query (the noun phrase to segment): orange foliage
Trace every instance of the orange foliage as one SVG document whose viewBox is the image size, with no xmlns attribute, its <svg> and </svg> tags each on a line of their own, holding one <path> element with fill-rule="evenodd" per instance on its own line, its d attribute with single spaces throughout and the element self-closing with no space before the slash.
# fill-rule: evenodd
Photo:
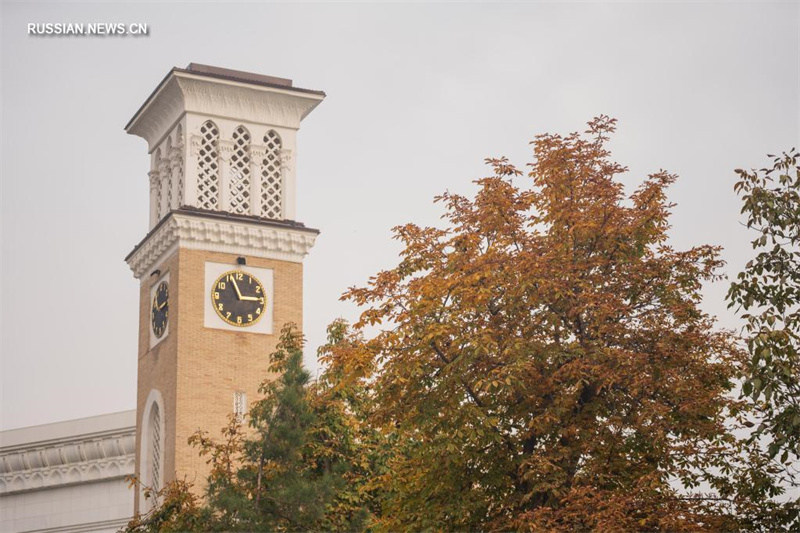
<svg viewBox="0 0 800 533">
<path fill-rule="evenodd" d="M 606 144 L 616 121 L 604 116 L 594 119 L 584 134 L 537 136 L 527 178 L 504 158 L 486 160 L 494 173 L 476 182 L 480 188 L 473 199 L 447 192 L 436 199 L 446 207 L 447 228 L 422 228 L 411 223 L 394 229 L 404 248 L 399 266 L 373 276 L 366 287 L 350 289 L 344 297 L 364 307 L 353 338 L 333 355 L 335 364 L 371 383 L 373 391 L 372 423 L 398 440 L 387 471 L 378 481 L 386 495 L 376 527 L 387 530 L 438 528 L 469 530 L 711 530 L 738 528 L 764 519 L 767 498 L 779 492 L 767 479 L 757 492 L 739 482 L 751 469 L 745 444 L 730 431 L 747 405 L 730 395 L 744 358 L 730 334 L 713 329 L 713 320 L 699 310 L 701 283 L 714 279 L 721 264 L 716 247 L 706 245 L 679 252 L 667 244 L 669 208 L 666 189 L 676 177 L 664 171 L 649 175 L 629 198 L 617 178 L 627 170 L 610 159 Z M 373 339 L 363 342 L 358 332 L 370 324 L 383 327 Z"/>
</svg>

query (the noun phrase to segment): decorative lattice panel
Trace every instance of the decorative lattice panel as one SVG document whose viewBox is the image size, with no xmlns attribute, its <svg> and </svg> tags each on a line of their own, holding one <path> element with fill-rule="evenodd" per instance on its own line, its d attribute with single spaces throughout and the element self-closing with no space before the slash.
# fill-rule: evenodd
<svg viewBox="0 0 800 533">
<path fill-rule="evenodd" d="M 219 153 L 218 149 L 219 131 L 216 125 L 211 121 L 206 121 L 200 128 L 201 141 L 198 156 L 197 206 L 206 209 L 217 209 L 219 202 Z"/>
<path fill-rule="evenodd" d="M 153 404 L 150 419 L 152 440 L 151 438 L 151 452 L 150 457 L 151 461 L 150 476 L 150 481 L 153 488 L 159 489 L 160 472 L 161 442 L 161 418 L 159 408 L 157 404 Z"/>
<path fill-rule="evenodd" d="M 264 137 L 264 141 L 266 148 L 266 152 L 261 167 L 260 215 L 272 219 L 282 219 L 282 186 L 280 154 L 282 147 L 282 142 L 278 133 L 271 129 Z"/>
<path fill-rule="evenodd" d="M 249 214 L 250 208 L 250 134 L 244 127 L 238 126 L 233 134 L 233 140 L 234 144 L 230 162 L 230 211 L 234 213 L 245 214 Z"/>
</svg>

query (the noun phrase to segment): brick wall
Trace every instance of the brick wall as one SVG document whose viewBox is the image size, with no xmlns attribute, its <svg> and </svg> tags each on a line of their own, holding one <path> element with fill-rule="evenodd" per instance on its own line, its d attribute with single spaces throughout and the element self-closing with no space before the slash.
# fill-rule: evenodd
<svg viewBox="0 0 800 533">
<path fill-rule="evenodd" d="M 246 391 L 248 404 L 257 398 L 259 385 L 266 378 L 269 355 L 275 348 L 282 325 L 291 321 L 302 327 L 302 264 L 251 257 L 246 258 L 248 266 L 274 269 L 273 335 L 249 333 L 246 329 L 238 331 L 205 328 L 203 324 L 204 310 L 210 290 L 204 286 L 205 262 L 228 263 L 236 269 L 236 255 L 184 249 L 180 249 L 159 267 L 162 273 L 170 272 L 170 323 L 167 337 L 149 351 L 150 307 L 150 288 L 155 279 L 143 278 L 140 291 L 139 370 L 137 408 L 137 475 L 143 408 L 151 389 L 159 389 L 164 400 L 165 434 L 165 481 L 184 476 L 202 491 L 208 472 L 205 457 L 201 458 L 197 450 L 186 443 L 189 436 L 199 429 L 210 432 L 213 437 L 218 437 L 233 410 L 234 391 Z"/>
</svg>

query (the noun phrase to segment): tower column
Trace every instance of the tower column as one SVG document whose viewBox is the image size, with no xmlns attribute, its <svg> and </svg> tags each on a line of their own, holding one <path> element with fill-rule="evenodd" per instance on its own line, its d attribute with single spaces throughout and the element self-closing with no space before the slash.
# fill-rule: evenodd
<svg viewBox="0 0 800 533">
<path fill-rule="evenodd" d="M 172 146 L 169 156 L 169 164 L 171 179 L 172 202 L 168 209 L 174 209 L 182 206 L 183 180 L 183 171 L 182 148 L 182 144 Z"/>
<path fill-rule="evenodd" d="M 218 145 L 219 155 L 218 159 L 220 168 L 219 173 L 219 202 L 218 209 L 222 211 L 228 211 L 230 207 L 231 192 L 230 188 L 232 173 L 232 169 L 230 163 L 234 148 L 234 143 L 230 140 L 220 140 Z"/>
<path fill-rule="evenodd" d="M 199 172 L 198 163 L 197 164 L 200 150 L 200 136 L 196 134 L 191 134 L 186 130 L 186 134 L 187 141 L 182 150 L 185 158 L 184 167 L 184 192 L 183 205 L 197 207 L 197 180 Z"/>
<path fill-rule="evenodd" d="M 293 180 L 292 165 L 292 151 L 289 149 L 282 149 L 279 154 L 280 160 L 281 182 L 282 204 L 282 214 L 284 219 L 295 220 L 296 216 L 295 207 L 295 190 L 294 183 L 289 183 Z"/>
<path fill-rule="evenodd" d="M 172 192 L 171 165 L 170 166 L 169 152 L 163 154 L 158 164 L 159 179 L 161 180 L 160 185 L 160 193 L 159 218 L 165 216 L 171 209 Z"/>
<path fill-rule="evenodd" d="M 266 154 L 266 146 L 253 144 L 250 149 L 251 157 L 250 163 L 251 175 L 250 191 L 251 197 L 251 214 L 255 216 L 261 216 L 262 171 L 262 164 Z"/>
<path fill-rule="evenodd" d="M 158 170 L 154 169 L 148 172 L 150 188 L 150 200 L 149 223 L 149 227 L 152 228 L 157 223 L 158 219 L 159 191 L 160 183 L 161 183 Z"/>
</svg>

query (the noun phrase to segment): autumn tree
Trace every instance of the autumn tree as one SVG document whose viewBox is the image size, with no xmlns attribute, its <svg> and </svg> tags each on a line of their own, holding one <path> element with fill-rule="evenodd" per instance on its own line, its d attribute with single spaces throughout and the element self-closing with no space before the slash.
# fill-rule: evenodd
<svg viewBox="0 0 800 533">
<path fill-rule="evenodd" d="M 800 167 L 795 149 L 774 157 L 771 167 L 758 170 L 735 170 L 739 177 L 734 189 L 743 199 L 742 213 L 747 215 L 747 226 L 758 233 L 752 244 L 757 253 L 732 284 L 728 296 L 731 306 L 741 310 L 746 323 L 745 329 L 750 357 L 747 366 L 747 379 L 742 389 L 763 407 L 763 420 L 756 428 L 755 437 L 767 436 L 770 440 L 770 453 L 774 456 L 779 454 L 784 462 L 796 461 L 800 453 Z"/>
<path fill-rule="evenodd" d="M 320 524 L 325 531 L 361 531 L 369 528 L 382 513 L 383 490 L 377 480 L 382 475 L 389 475 L 388 458 L 392 455 L 395 443 L 390 433 L 383 432 L 371 423 L 371 414 L 376 407 L 371 389 L 372 370 L 362 367 L 350 360 L 350 356 L 363 349 L 363 337 L 348 332 L 348 324 L 342 320 L 336 320 L 328 328 L 328 342 L 318 350 L 319 361 L 324 365 L 324 370 L 312 387 L 314 408 L 318 414 L 318 423 L 313 430 L 311 455 L 316 462 L 339 464 L 343 480 L 329 504 L 325 518 Z"/>
<path fill-rule="evenodd" d="M 366 287 L 349 289 L 345 297 L 365 308 L 347 350 L 336 355 L 350 375 L 370 378 L 373 390 L 370 422 L 395 440 L 387 471 L 377 479 L 383 492 L 382 512 L 373 525 L 382 530 L 728 530 L 778 524 L 788 516 L 769 499 L 781 492 L 771 475 L 775 467 L 734 435 L 747 403 L 731 395 L 745 358 L 729 334 L 714 329 L 713 320 L 699 309 L 701 283 L 718 278 L 719 249 L 709 245 L 678 251 L 667 243 L 669 207 L 665 190 L 676 178 L 664 170 L 651 175 L 628 197 L 619 178 L 627 169 L 611 160 L 606 146 L 616 121 L 601 116 L 590 123 L 587 133 L 536 136 L 526 177 L 504 158 L 488 160 L 493 174 L 478 181 L 475 198 L 448 193 L 437 198 L 446 208 L 444 229 L 407 224 L 394 229 L 404 248 L 400 264 L 371 278 Z M 368 326 L 381 330 L 370 340 L 358 340 Z"/>
</svg>

